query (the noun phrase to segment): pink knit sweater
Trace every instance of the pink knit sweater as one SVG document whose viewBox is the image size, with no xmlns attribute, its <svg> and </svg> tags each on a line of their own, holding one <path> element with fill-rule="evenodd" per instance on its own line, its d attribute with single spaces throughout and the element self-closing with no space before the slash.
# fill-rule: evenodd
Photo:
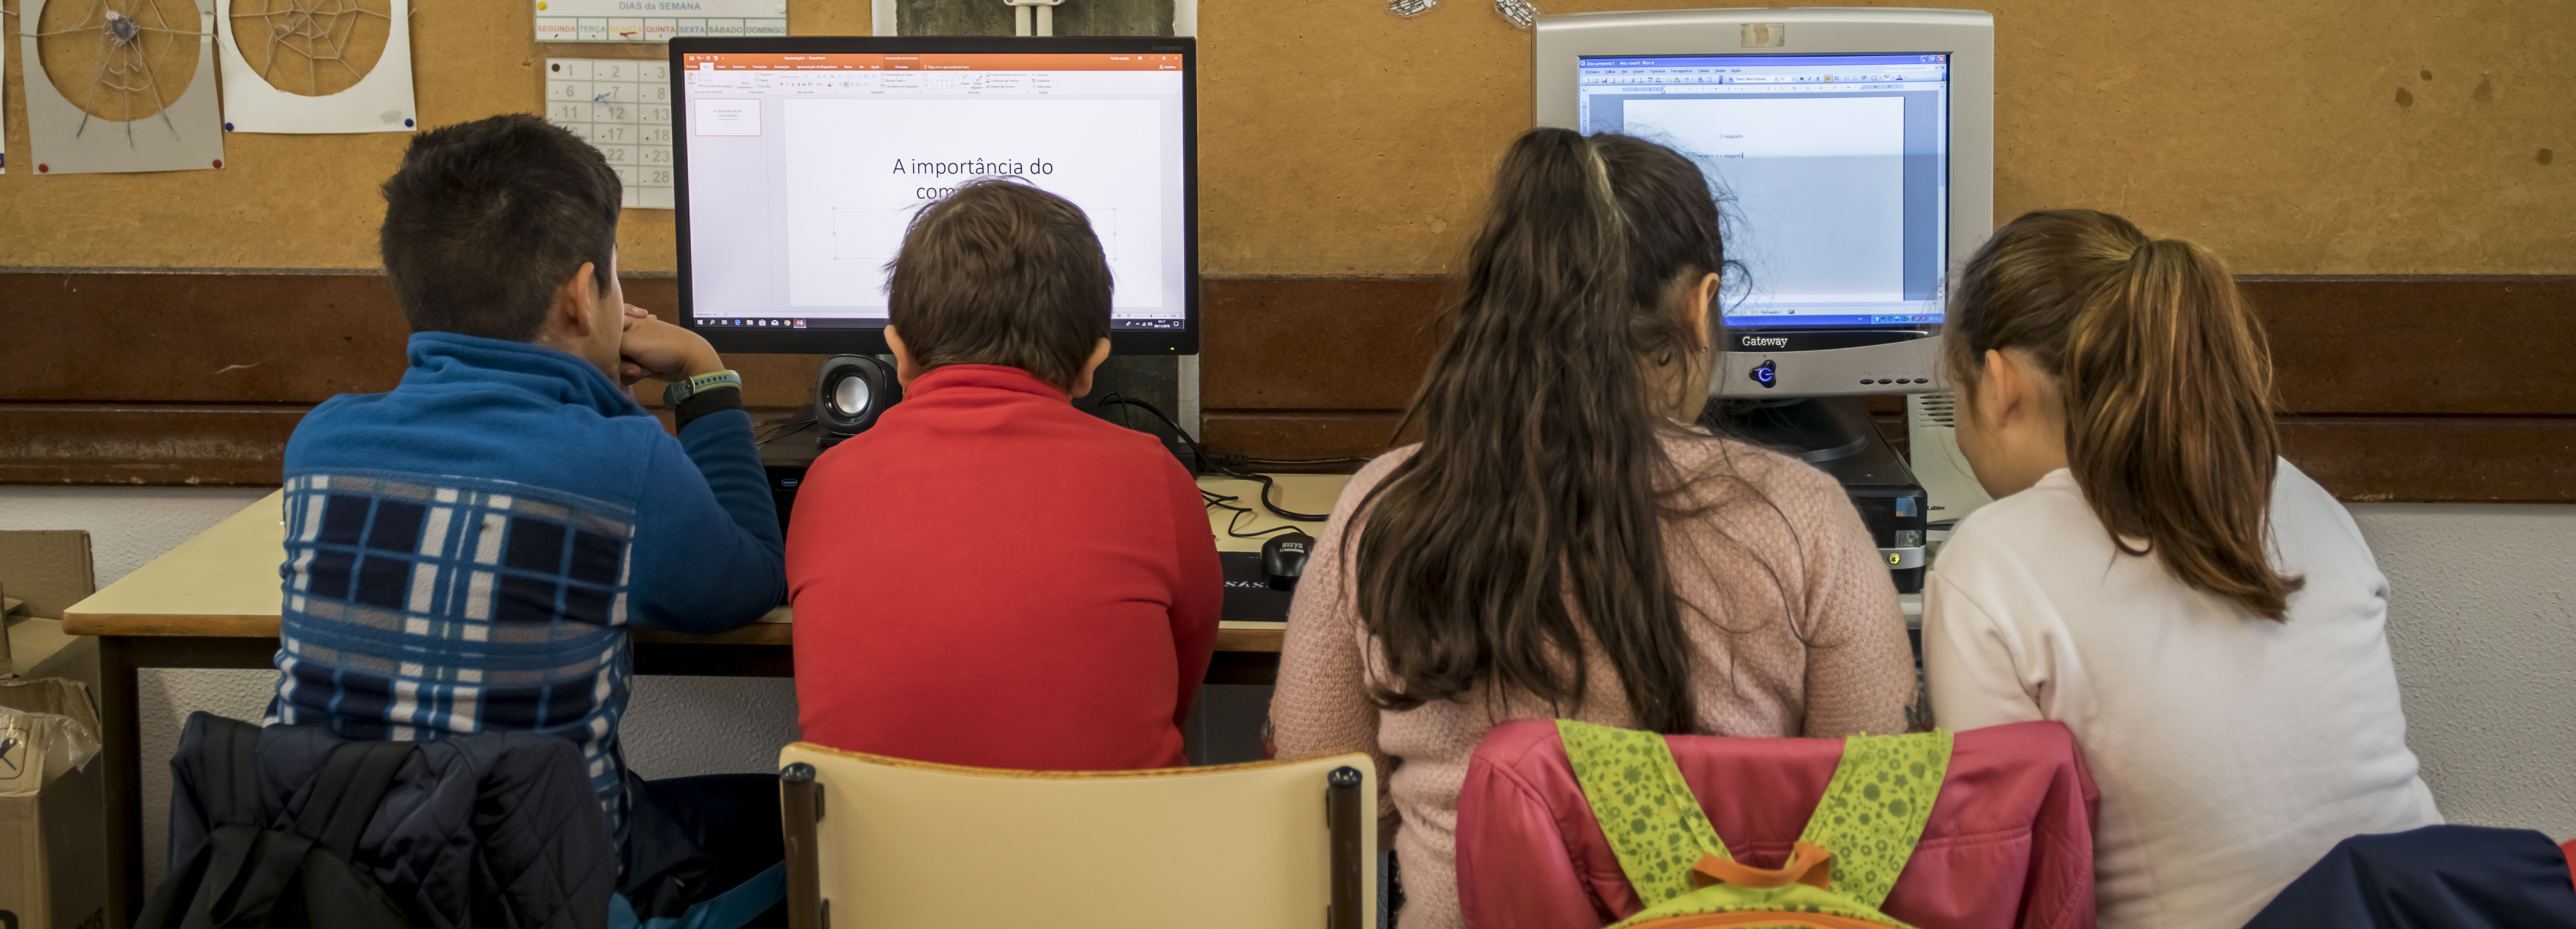
<svg viewBox="0 0 2576 929">
<path fill-rule="evenodd" d="M 1688 483 L 1680 509 L 1709 508 L 1698 517 L 1667 522 L 1664 542 L 1695 644 L 1697 734 L 1778 737 L 1902 732 L 1916 688 L 1906 631 L 1885 566 L 1843 490 L 1825 474 L 1797 460 L 1731 440 L 1674 437 L 1665 444 Z M 1365 683 L 1383 661 L 1356 613 L 1353 577 L 1342 560 L 1341 531 L 1365 493 L 1414 450 L 1410 446 L 1382 457 L 1354 476 L 1316 544 L 1292 608 L 1271 714 L 1279 757 L 1297 758 L 1355 750 L 1370 751 L 1381 775 L 1381 818 L 1401 817 L 1396 842 L 1407 900 L 1400 924 L 1407 929 L 1443 929 L 1461 924 L 1453 867 L 1457 801 L 1470 755 L 1487 732 L 1507 719 L 1567 717 L 1612 726 L 1634 726 L 1615 670 L 1592 654 L 1582 705 L 1554 710 L 1524 694 L 1472 694 L 1399 712 L 1382 711 L 1369 700 Z"/>
</svg>

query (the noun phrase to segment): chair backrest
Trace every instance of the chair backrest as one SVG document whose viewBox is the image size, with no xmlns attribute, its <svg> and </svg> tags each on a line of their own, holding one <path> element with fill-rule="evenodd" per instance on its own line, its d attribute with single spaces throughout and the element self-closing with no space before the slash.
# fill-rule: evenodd
<svg viewBox="0 0 2576 929">
<path fill-rule="evenodd" d="M 1123 772 L 1048 772 L 973 768 L 908 761 L 795 743 L 780 752 L 788 860 L 790 923 L 794 928 L 1030 924 L 1068 929 L 1203 926 L 1361 929 L 1374 920 L 1376 774 L 1368 756 L 1359 753 L 1301 761 Z"/>
</svg>

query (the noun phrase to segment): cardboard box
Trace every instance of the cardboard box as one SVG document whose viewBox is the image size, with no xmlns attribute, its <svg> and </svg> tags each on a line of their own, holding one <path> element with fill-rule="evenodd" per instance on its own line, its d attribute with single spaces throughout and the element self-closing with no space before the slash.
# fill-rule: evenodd
<svg viewBox="0 0 2576 929">
<path fill-rule="evenodd" d="M 100 747 L 98 715 L 87 685 L 65 678 L 0 680 L 0 925 L 29 929 L 93 929 L 104 926 L 106 901 L 104 788 L 105 765 L 96 760 Z"/>
<path fill-rule="evenodd" d="M 96 590 L 89 534 L 81 530 L 44 530 L 40 531 L 0 531 L 0 602 L 10 607 L 0 619 L 7 632 L 0 648 L 0 679 L 13 673 L 27 678 L 65 676 L 89 684 L 94 694 L 101 683 L 95 638 L 63 635 L 59 627 L 63 611 Z"/>
<path fill-rule="evenodd" d="M 96 592 L 90 538 L 86 530 L 0 531 L 0 583 L 6 583 L 6 597 L 24 601 L 23 613 L 35 617 L 61 619 L 66 608 Z"/>
</svg>

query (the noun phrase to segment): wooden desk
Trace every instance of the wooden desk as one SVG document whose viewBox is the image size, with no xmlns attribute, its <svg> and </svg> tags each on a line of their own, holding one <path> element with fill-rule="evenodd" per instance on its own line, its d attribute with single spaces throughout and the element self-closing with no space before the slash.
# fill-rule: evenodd
<svg viewBox="0 0 2576 929">
<path fill-rule="evenodd" d="M 272 668 L 281 623 L 282 491 L 263 499 L 66 610 L 65 632 L 99 637 L 110 854 L 109 926 L 129 926 L 142 901 L 140 718 L 136 701 L 141 668 L 260 669 Z M 792 677 L 792 609 L 782 605 L 750 626 L 709 636 L 638 630 L 633 634 L 636 675 Z M 1274 623 L 1222 623 L 1208 680 L 1215 683 L 1266 683 L 1275 675 L 1283 631 Z M 1293 512 L 1329 512 L 1348 477 L 1340 475 L 1282 475 L 1274 499 Z M 1211 526 L 1221 550 L 1258 550 L 1260 540 L 1231 538 L 1223 530 L 1235 513 L 1211 509 Z M 1212 478 L 1201 483 L 1212 491 L 1239 496 L 1257 511 L 1257 483 Z M 1234 524 L 1246 532 L 1288 523 L 1264 512 Z"/>
</svg>

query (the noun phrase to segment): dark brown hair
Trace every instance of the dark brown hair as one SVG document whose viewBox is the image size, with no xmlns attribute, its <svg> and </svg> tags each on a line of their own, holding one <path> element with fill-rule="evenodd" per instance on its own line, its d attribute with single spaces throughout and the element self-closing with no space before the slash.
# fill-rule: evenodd
<svg viewBox="0 0 2576 929">
<path fill-rule="evenodd" d="M 2278 454 L 2267 337 L 2221 260 L 2185 240 L 2151 240 L 2124 218 L 2087 209 L 2027 213 L 1999 230 L 1968 262 L 1955 295 L 1947 346 L 1954 379 L 1973 384 L 1988 350 L 2021 349 L 2058 382 L 2066 414 L 2066 442 L 2072 476 L 2122 553 L 2155 557 L 2186 585 L 2229 599 L 2264 619 L 2283 620 L 2287 599 L 2303 582 L 2275 571 L 2268 555 L 2268 516 Z"/>
<path fill-rule="evenodd" d="M 889 270 L 890 321 L 919 365 L 925 370 L 951 364 L 989 364 L 1021 368 L 1058 387 L 1070 389 L 1099 341 L 1110 332 L 1112 279 L 1099 241 L 1079 207 L 1055 195 L 1009 179 L 985 179 L 967 182 L 914 217 Z"/>
<path fill-rule="evenodd" d="M 412 329 L 527 342 L 538 336 L 557 289 L 586 261 L 604 293 L 610 282 L 622 191 L 621 182 L 598 149 L 567 131 L 529 114 L 510 114 L 434 129 L 412 138 L 396 173 L 381 187 L 387 207 L 380 233 L 381 257 L 394 293 Z"/>
<path fill-rule="evenodd" d="M 1698 167 L 1669 149 L 1629 137 L 1539 128 L 1520 137 L 1503 157 L 1491 200 L 1445 310 L 1448 332 L 1405 419 L 1421 436 L 1420 448 L 1361 501 L 1367 525 L 1352 546 L 1359 615 L 1384 646 L 1387 679 L 1372 684 L 1372 698 L 1395 710 L 1458 696 L 1487 681 L 1560 705 L 1582 703 L 1585 655 L 1595 649 L 1616 669 L 1637 725 L 1663 732 L 1689 732 L 1695 719 L 1690 638 L 1664 551 L 1660 483 L 1679 484 L 1660 437 L 1676 428 L 1657 411 L 1641 362 L 1669 363 L 1698 351 L 1677 299 L 1703 275 L 1725 269 L 1716 199 Z"/>
</svg>

